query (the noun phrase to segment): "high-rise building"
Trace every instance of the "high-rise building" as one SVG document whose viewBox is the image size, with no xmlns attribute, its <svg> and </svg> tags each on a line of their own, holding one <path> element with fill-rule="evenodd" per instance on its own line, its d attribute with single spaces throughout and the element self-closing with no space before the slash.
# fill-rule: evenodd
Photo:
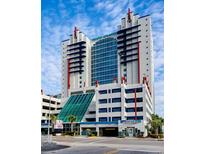
<svg viewBox="0 0 205 154">
<path fill-rule="evenodd" d="M 74 114 L 77 118 L 76 122 L 82 135 L 87 128 L 92 128 L 92 131 L 96 131 L 98 135 L 110 136 L 108 135 L 128 134 L 129 136 L 140 135 L 147 136 L 147 131 L 145 127 L 151 119 L 151 115 L 154 111 L 154 92 L 153 87 L 154 83 L 153 72 L 153 51 L 151 27 L 151 16 L 140 16 L 134 13 L 129 10 L 125 17 L 121 19 L 121 23 L 118 27 L 118 31 L 108 35 L 99 37 L 94 39 L 90 39 L 78 29 L 75 28 L 69 39 L 62 42 L 62 99 L 64 106 L 59 114 L 59 118 L 69 125 L 67 116 Z"/>
<path fill-rule="evenodd" d="M 118 73 L 117 65 L 118 67 L 117 60 L 117 42 L 116 33 L 108 35 L 95 39 L 92 40 L 93 44 L 91 48 L 91 84 L 92 86 L 95 85 L 96 80 L 97 82 L 98 80 L 99 84 L 105 84 L 112 83 L 114 79 L 117 79 Z"/>
</svg>

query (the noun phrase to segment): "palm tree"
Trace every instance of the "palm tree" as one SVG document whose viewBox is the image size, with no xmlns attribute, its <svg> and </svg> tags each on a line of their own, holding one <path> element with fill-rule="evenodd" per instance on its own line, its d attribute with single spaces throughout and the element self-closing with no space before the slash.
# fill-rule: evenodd
<svg viewBox="0 0 205 154">
<path fill-rule="evenodd" d="M 68 117 L 68 121 L 71 122 L 71 132 L 73 132 L 73 122 L 75 122 L 77 118 L 76 117 L 75 115 L 69 115 Z"/>
<path fill-rule="evenodd" d="M 160 117 L 156 114 L 152 114 L 152 119 L 153 120 L 149 121 L 149 125 L 151 125 L 151 127 L 150 129 L 147 125 L 146 129 L 152 133 L 156 135 L 157 135 L 162 132 L 161 131 L 161 130 L 164 123 L 164 119 L 161 117 Z"/>
</svg>

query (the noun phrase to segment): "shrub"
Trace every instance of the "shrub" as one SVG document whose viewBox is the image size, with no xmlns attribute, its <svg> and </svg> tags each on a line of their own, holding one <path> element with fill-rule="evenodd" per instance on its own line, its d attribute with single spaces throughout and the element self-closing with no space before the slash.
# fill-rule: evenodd
<svg viewBox="0 0 205 154">
<path fill-rule="evenodd" d="M 160 139 L 161 138 L 164 138 L 164 134 L 159 134 Z"/>
<path fill-rule="evenodd" d="M 97 135 L 92 133 L 91 135 L 92 137 Z"/>
<path fill-rule="evenodd" d="M 158 135 L 156 134 L 150 134 L 150 137 L 154 138 L 158 138 Z"/>
</svg>

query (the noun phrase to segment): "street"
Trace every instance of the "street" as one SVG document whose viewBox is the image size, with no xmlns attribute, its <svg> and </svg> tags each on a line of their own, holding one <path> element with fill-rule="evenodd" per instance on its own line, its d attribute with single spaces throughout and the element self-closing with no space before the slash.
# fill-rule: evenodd
<svg viewBox="0 0 205 154">
<path fill-rule="evenodd" d="M 126 138 L 106 137 L 88 137 L 90 138 L 79 136 L 74 137 L 66 136 L 56 136 L 52 138 L 53 141 L 60 145 L 65 145 L 70 146 L 70 148 L 60 149 L 62 150 L 50 151 L 42 152 L 42 154 L 51 154 L 55 153 L 60 154 L 92 154 L 96 153 L 101 154 L 159 154 L 163 153 L 164 149 L 164 142 L 162 141 L 158 141 L 154 139 L 146 138 Z"/>
</svg>

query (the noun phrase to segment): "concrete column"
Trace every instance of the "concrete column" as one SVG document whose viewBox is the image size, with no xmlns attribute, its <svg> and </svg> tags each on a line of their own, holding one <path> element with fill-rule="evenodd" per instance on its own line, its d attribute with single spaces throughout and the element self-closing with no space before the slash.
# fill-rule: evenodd
<svg viewBox="0 0 205 154">
<path fill-rule="evenodd" d="M 96 128 L 97 136 L 99 136 L 99 127 L 97 125 Z"/>
<path fill-rule="evenodd" d="M 80 136 L 82 133 L 82 127 L 80 125 Z"/>
<path fill-rule="evenodd" d="M 98 100 L 99 96 L 98 98 L 99 92 L 98 94 L 99 88 L 97 86 L 95 89 L 95 95 L 96 109 L 96 122 L 98 122 L 98 107 L 99 109 L 98 105 L 99 107 Z M 99 85 L 98 84 L 98 86 L 99 86 Z"/>
</svg>

